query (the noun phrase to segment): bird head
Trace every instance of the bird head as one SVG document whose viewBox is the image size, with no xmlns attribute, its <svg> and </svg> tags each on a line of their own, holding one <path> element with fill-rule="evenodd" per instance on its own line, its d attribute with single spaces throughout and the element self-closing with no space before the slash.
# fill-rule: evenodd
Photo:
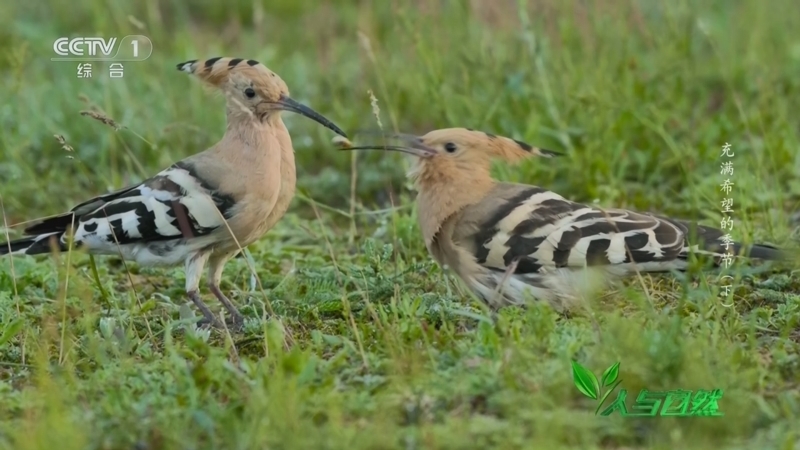
<svg viewBox="0 0 800 450">
<path fill-rule="evenodd" d="M 557 152 L 541 149 L 513 139 L 464 128 L 437 129 L 421 136 L 405 134 L 392 134 L 384 137 L 399 140 L 399 144 L 386 145 L 344 146 L 341 150 L 384 150 L 401 152 L 415 156 L 416 162 L 408 175 L 412 179 L 419 194 L 417 200 L 421 227 L 428 246 L 445 220 L 465 207 L 480 201 L 496 186 L 490 174 L 492 160 L 496 159 L 514 163 L 531 156 L 552 157 L 562 155 Z"/>
<path fill-rule="evenodd" d="M 349 146 L 344 150 L 366 150 L 373 149 L 403 152 L 417 157 L 417 161 L 409 176 L 415 179 L 437 181 L 452 180 L 459 177 L 465 180 L 473 180 L 477 177 L 483 176 L 488 177 L 491 166 L 491 161 L 495 159 L 515 163 L 532 156 L 547 157 L 561 156 L 561 153 L 539 148 L 514 139 L 465 128 L 436 129 L 422 136 L 403 134 L 390 134 L 385 137 L 399 140 L 401 144 L 385 145 Z"/>
<path fill-rule="evenodd" d="M 312 109 L 292 99 L 289 94 L 288 86 L 277 74 L 255 60 L 229 57 L 216 57 L 204 60 L 192 60 L 177 64 L 177 69 L 195 76 L 221 91 L 228 101 L 229 113 L 239 117 L 251 118 L 263 122 L 271 117 L 279 115 L 281 111 L 288 111 L 297 113 L 312 119 L 342 136 L 346 137 L 345 133 L 332 122 Z"/>
</svg>

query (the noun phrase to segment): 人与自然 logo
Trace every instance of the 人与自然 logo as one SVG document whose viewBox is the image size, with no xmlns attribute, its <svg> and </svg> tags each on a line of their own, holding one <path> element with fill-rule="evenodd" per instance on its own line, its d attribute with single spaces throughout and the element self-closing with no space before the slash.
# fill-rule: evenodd
<svg viewBox="0 0 800 450">
<path fill-rule="evenodd" d="M 708 390 L 694 390 L 679 389 L 660 391 L 641 389 L 629 407 L 627 401 L 628 391 L 623 388 L 619 390 L 614 400 L 610 402 L 606 408 L 600 411 L 606 401 L 622 381 L 619 377 L 620 369 L 620 363 L 616 362 L 605 370 L 599 379 L 590 371 L 577 362 L 572 360 L 572 371 L 574 384 L 582 394 L 597 401 L 595 415 L 608 416 L 616 412 L 625 417 L 721 417 L 725 415 L 720 411 L 719 402 L 723 395 L 723 389 L 719 388 Z"/>
</svg>

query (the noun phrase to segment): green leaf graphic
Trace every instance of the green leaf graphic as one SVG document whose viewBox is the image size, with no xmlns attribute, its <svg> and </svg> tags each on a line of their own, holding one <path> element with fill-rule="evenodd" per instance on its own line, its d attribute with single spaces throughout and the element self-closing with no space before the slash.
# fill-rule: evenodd
<svg viewBox="0 0 800 450">
<path fill-rule="evenodd" d="M 605 387 L 609 386 L 615 382 L 619 374 L 619 367 L 620 363 L 618 362 L 608 368 L 602 375 L 602 385 Z"/>
<path fill-rule="evenodd" d="M 595 415 L 597 415 L 600 409 L 603 405 L 608 396 L 613 392 L 616 387 L 620 384 L 622 380 L 617 380 L 605 393 L 600 400 L 600 401 L 595 411 Z"/>
<path fill-rule="evenodd" d="M 588 397 L 593 399 L 597 399 L 599 395 L 599 386 L 598 381 L 594 374 L 576 362 L 572 360 L 572 369 L 574 382 L 579 391 Z"/>
</svg>

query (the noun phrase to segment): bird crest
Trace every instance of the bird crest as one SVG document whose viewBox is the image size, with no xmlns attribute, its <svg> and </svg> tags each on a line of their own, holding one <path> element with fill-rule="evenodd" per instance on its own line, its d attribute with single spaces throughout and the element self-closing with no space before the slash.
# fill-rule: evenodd
<svg viewBox="0 0 800 450">
<path fill-rule="evenodd" d="M 180 63 L 176 67 L 180 71 L 193 75 L 209 85 L 219 89 L 228 95 L 238 97 L 240 92 L 244 92 L 249 88 L 260 97 L 268 101 L 273 101 L 283 96 L 289 96 L 288 86 L 277 74 L 256 60 L 230 57 L 215 57 L 203 60 L 192 60 Z"/>
<path fill-rule="evenodd" d="M 271 79 L 281 79 L 275 73 L 262 64 L 255 60 L 229 57 L 215 57 L 203 60 L 191 60 L 177 64 L 177 69 L 181 71 L 195 76 L 213 86 L 222 87 L 233 76 L 240 75 L 250 79 L 261 84 L 269 84 L 276 81 Z"/>
<path fill-rule="evenodd" d="M 470 149 L 487 155 L 491 158 L 501 159 L 510 162 L 517 162 L 532 156 L 547 157 L 562 156 L 562 153 L 539 148 L 518 140 L 490 133 L 467 128 L 450 128 L 434 130 L 421 137 L 422 141 L 433 147 L 440 146 L 448 153 L 448 144 Z"/>
</svg>

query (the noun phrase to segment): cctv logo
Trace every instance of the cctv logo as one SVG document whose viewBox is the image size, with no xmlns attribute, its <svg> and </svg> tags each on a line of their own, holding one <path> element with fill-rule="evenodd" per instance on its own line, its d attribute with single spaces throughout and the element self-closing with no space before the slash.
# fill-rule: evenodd
<svg viewBox="0 0 800 450">
<path fill-rule="evenodd" d="M 103 38 L 95 37 L 84 38 L 80 37 L 71 39 L 63 37 L 56 40 L 53 45 L 54 52 L 61 56 L 88 56 L 92 57 L 100 55 L 102 57 L 110 57 L 115 45 L 117 38 L 110 38 L 107 43 Z"/>
<path fill-rule="evenodd" d="M 153 48 L 152 42 L 147 36 L 139 35 L 129 35 L 120 39 L 115 37 L 106 39 L 99 37 L 78 37 L 72 38 L 62 37 L 55 40 L 52 48 L 57 56 L 51 57 L 51 61 L 144 61 L 152 54 Z"/>
</svg>

